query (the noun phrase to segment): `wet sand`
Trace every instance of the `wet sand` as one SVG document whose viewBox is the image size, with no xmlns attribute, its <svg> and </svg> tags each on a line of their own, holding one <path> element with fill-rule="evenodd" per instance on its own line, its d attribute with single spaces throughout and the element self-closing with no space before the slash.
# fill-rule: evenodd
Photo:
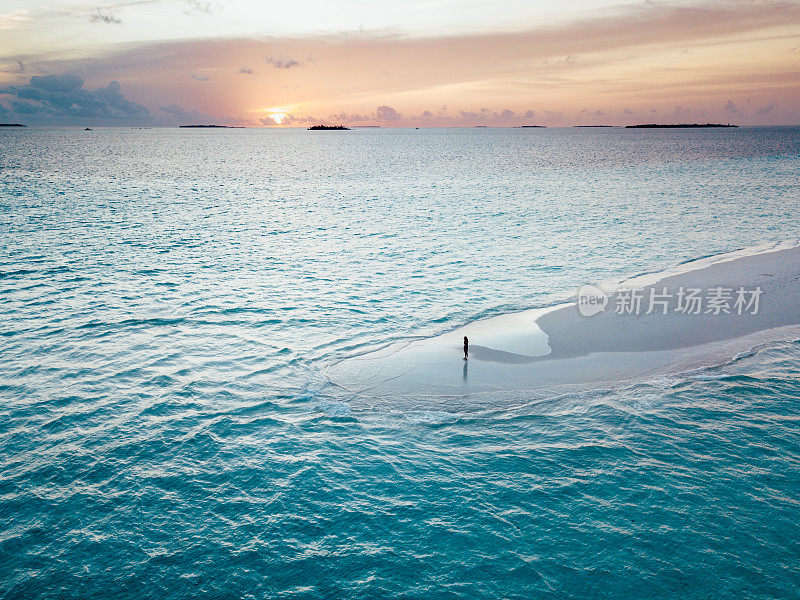
<svg viewBox="0 0 800 600">
<path fill-rule="evenodd" d="M 576 302 L 549 309 L 535 309 L 474 322 L 446 334 L 427 339 L 394 343 L 380 350 L 345 360 L 328 368 L 331 381 L 354 393 L 384 395 L 460 395 L 490 391 L 536 389 L 544 386 L 594 383 L 652 376 L 720 364 L 772 341 L 800 338 L 800 246 L 748 254 L 740 252 L 712 257 L 683 265 L 676 270 L 634 279 L 604 289 L 608 294 L 606 308 L 591 317 L 582 315 Z M 678 310 L 680 293 L 692 290 L 704 300 L 697 313 Z M 470 338 L 470 360 L 463 362 L 461 346 L 464 334 Z M 633 296 L 641 297 L 639 309 L 628 312 Z M 758 295 L 758 306 L 751 305 L 753 292 Z M 742 290 L 741 304 L 737 305 L 738 290 Z M 656 302 L 650 307 L 651 293 Z M 713 295 L 724 300 L 709 300 Z"/>
</svg>

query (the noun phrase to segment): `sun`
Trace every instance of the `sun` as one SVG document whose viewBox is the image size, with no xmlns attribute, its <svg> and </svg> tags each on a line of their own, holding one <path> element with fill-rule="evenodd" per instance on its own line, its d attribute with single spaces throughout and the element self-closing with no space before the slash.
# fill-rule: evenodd
<svg viewBox="0 0 800 600">
<path fill-rule="evenodd" d="M 286 116 L 286 114 L 281 112 L 277 112 L 269 114 L 269 116 L 276 124 L 280 125 Z"/>
</svg>

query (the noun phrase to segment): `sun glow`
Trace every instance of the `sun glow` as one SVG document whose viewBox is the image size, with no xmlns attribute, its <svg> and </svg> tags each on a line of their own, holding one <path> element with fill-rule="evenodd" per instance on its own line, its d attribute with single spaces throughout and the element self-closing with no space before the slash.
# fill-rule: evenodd
<svg viewBox="0 0 800 600">
<path fill-rule="evenodd" d="M 277 112 L 269 114 L 269 116 L 276 124 L 280 125 L 286 116 L 286 114 L 281 112 Z"/>
</svg>

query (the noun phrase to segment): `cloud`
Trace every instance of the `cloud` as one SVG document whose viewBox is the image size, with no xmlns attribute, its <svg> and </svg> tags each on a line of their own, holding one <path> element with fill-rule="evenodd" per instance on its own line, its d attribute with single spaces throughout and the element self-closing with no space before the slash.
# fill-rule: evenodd
<svg viewBox="0 0 800 600">
<path fill-rule="evenodd" d="M 254 72 L 252 68 L 242 66 L 237 72 L 237 74 L 243 74 L 252 75 Z"/>
<path fill-rule="evenodd" d="M 93 23 L 121 24 L 122 20 L 118 17 L 110 10 L 106 8 L 99 7 L 89 16 L 89 21 Z"/>
<path fill-rule="evenodd" d="M 184 12 L 187 14 L 195 14 L 200 13 L 210 15 L 221 10 L 220 6 L 212 2 L 204 0 L 185 0 L 185 8 Z"/>
<path fill-rule="evenodd" d="M 495 110 L 501 120 L 504 105 L 515 112 L 518 123 L 571 124 L 587 98 L 595 97 L 607 107 L 604 119 L 629 120 L 618 113 L 626 106 L 644 116 L 655 105 L 658 117 L 668 119 L 674 105 L 693 106 L 692 121 L 702 109 L 714 120 L 728 118 L 723 108 L 727 99 L 736 97 L 742 115 L 784 97 L 768 118 L 777 122 L 796 122 L 799 93 L 796 66 L 780 44 L 796 46 L 789 29 L 785 34 L 771 29 L 800 21 L 800 8 L 795 1 L 746 2 L 719 0 L 690 3 L 671 1 L 630 3 L 609 9 L 594 10 L 554 23 L 533 23 L 527 30 L 475 32 L 437 36 L 407 35 L 387 31 L 277 37 L 193 39 L 108 46 L 93 54 L 94 50 L 58 56 L 44 47 L 39 54 L 6 55 L 8 74 L 16 58 L 25 62 L 29 72 L 66 72 L 91 73 L 94 81 L 122 80 L 126 89 L 153 99 L 153 106 L 201 102 L 213 114 L 251 115 L 254 106 L 299 106 L 320 117 L 334 112 L 365 113 L 363 106 L 391 105 L 403 118 L 390 124 L 410 124 L 426 107 L 437 117 L 425 124 L 462 124 L 461 110 L 473 114 L 477 124 L 493 124 Z M 297 67 L 287 88 L 267 79 L 237 75 L 235 64 L 253 65 L 258 74 Z M 213 74 L 213 84 L 198 86 L 189 73 Z M 730 62 L 730 56 L 747 45 L 749 61 Z M 311 67 L 311 55 L 324 59 L 325 71 Z M 681 58 L 680 51 L 688 46 L 698 49 L 691 59 Z M 434 107 L 449 103 L 450 112 L 442 116 Z M 754 98 L 751 110 L 741 103 L 748 94 Z M 537 105 L 536 114 L 526 115 L 527 105 Z M 380 75 L 381 69 L 396 71 L 390 78 Z M 563 119 L 545 108 L 563 110 Z M 540 60 L 550 58 L 550 67 L 540 67 Z M 80 18 L 85 22 L 89 11 L 84 8 Z M 492 110 L 483 113 L 478 107 L 488 105 Z M 554 66 L 560 58 L 566 65 Z M 120 13 L 128 23 L 128 13 Z"/>
<path fill-rule="evenodd" d="M 545 120 L 549 122 L 558 122 L 564 120 L 564 115 L 562 111 L 545 110 Z"/>
<path fill-rule="evenodd" d="M 31 20 L 27 10 L 17 10 L 13 12 L 4 14 L 0 14 L 0 31 L 9 30 L 20 29 L 25 22 Z"/>
<path fill-rule="evenodd" d="M 296 116 L 292 114 L 286 114 L 282 120 L 281 124 L 285 126 L 293 124 L 317 124 L 327 121 L 324 119 L 318 119 L 312 116 Z M 258 120 L 263 125 L 271 126 L 280 124 L 270 117 L 265 117 Z"/>
<path fill-rule="evenodd" d="M 686 117 L 690 115 L 691 110 L 679 105 L 674 107 L 672 114 L 672 116 L 679 118 Z"/>
<path fill-rule="evenodd" d="M 373 117 L 356 113 L 349 113 L 341 112 L 337 114 L 332 114 L 330 118 L 331 120 L 343 123 L 365 122 L 374 121 Z"/>
<path fill-rule="evenodd" d="M 446 116 L 446 107 L 442 107 L 435 112 L 431 110 L 425 110 L 420 113 L 405 117 L 396 108 L 386 105 L 377 106 L 375 113 L 367 114 L 341 111 L 329 114 L 326 118 L 304 117 L 293 115 L 286 115 L 281 124 L 285 126 L 294 123 L 318 123 L 351 125 L 362 123 L 375 124 L 379 123 L 396 126 L 471 126 L 477 124 L 488 124 L 498 126 L 509 126 L 518 125 L 521 117 L 509 109 L 503 109 L 497 112 L 485 106 L 477 111 L 460 111 L 457 116 Z M 261 118 L 260 123 L 270 126 L 276 124 L 271 118 Z"/>
<path fill-rule="evenodd" d="M 283 124 L 300 123 L 315 123 L 320 120 L 312 116 L 296 116 L 291 114 L 287 114 L 283 120 Z"/>
<path fill-rule="evenodd" d="M 724 107 L 724 110 L 730 113 L 737 113 L 738 109 L 734 102 L 730 100 L 728 100 Z"/>
<path fill-rule="evenodd" d="M 203 82 L 207 81 L 210 79 L 206 76 L 193 74 L 191 76 L 192 79 Z"/>
<path fill-rule="evenodd" d="M 265 61 L 269 64 L 276 68 L 281 69 L 289 69 L 289 68 L 302 66 L 302 63 L 290 57 L 280 56 L 282 57 L 275 57 L 269 56 L 265 57 Z"/>
<path fill-rule="evenodd" d="M 32 76 L 28 84 L 0 88 L 0 95 L 5 95 L 10 103 L 10 110 L 14 115 L 23 116 L 36 121 L 69 123 L 90 120 L 101 120 L 106 122 L 123 121 L 140 121 L 150 116 L 148 109 L 125 98 L 118 81 L 112 81 L 104 88 L 89 90 L 83 87 L 84 81 L 76 75 L 57 75 Z"/>
<path fill-rule="evenodd" d="M 769 104 L 757 110 L 757 114 L 763 116 L 770 114 L 773 110 L 775 108 L 775 104 Z"/>
<path fill-rule="evenodd" d="M 175 104 L 167 106 L 161 107 L 160 110 L 168 114 L 179 118 L 184 119 L 191 114 L 188 110 Z M 199 114 L 195 109 L 192 113 Z"/>
<path fill-rule="evenodd" d="M 393 122 L 401 120 L 401 114 L 396 110 L 389 106 L 383 105 L 377 107 L 376 116 L 378 121 Z"/>
<path fill-rule="evenodd" d="M 175 104 L 160 107 L 161 111 L 167 115 L 166 122 L 174 124 L 208 124 L 216 122 L 214 118 L 195 109 L 187 109 Z"/>
<path fill-rule="evenodd" d="M 468 126 L 478 124 L 484 125 L 505 126 L 517 125 L 523 119 L 534 119 L 536 114 L 535 111 L 529 110 L 520 115 L 509 109 L 504 109 L 501 111 L 492 110 L 487 107 L 483 107 L 476 111 L 459 111 L 459 117 L 450 124 Z"/>
<path fill-rule="evenodd" d="M 15 68 L 11 67 L 0 69 L 0 72 L 8 73 L 13 74 L 24 74 L 26 69 L 25 64 L 21 60 L 13 59 L 8 61 L 8 62 L 17 64 Z"/>
</svg>

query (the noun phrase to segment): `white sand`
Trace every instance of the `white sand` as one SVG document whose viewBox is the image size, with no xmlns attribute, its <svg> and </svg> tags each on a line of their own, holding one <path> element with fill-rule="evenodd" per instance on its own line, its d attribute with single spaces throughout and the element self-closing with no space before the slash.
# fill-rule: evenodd
<svg viewBox="0 0 800 600">
<path fill-rule="evenodd" d="M 707 258 L 664 273 L 631 280 L 617 287 L 636 287 L 643 298 L 639 314 L 617 314 L 616 309 L 622 291 L 611 292 L 606 310 L 590 317 L 581 315 L 575 302 L 552 309 L 527 311 L 478 321 L 441 336 L 409 342 L 399 342 L 381 350 L 345 360 L 330 367 L 328 374 L 333 382 L 356 393 L 382 395 L 459 395 L 500 390 L 527 390 L 554 385 L 581 384 L 654 376 L 723 363 L 774 340 L 800 339 L 800 246 L 773 250 L 759 249 Z M 701 289 L 705 300 L 711 288 L 732 289 L 728 315 L 708 313 L 705 303 L 700 314 L 684 314 L 673 309 L 677 298 L 672 298 L 666 315 L 659 304 L 647 315 L 651 288 L 660 293 L 665 286 L 669 294 L 692 288 Z M 756 315 L 752 306 L 738 315 L 734 304 L 737 290 L 762 290 Z M 462 339 L 465 334 L 470 338 L 470 361 L 462 360 Z"/>
</svg>

